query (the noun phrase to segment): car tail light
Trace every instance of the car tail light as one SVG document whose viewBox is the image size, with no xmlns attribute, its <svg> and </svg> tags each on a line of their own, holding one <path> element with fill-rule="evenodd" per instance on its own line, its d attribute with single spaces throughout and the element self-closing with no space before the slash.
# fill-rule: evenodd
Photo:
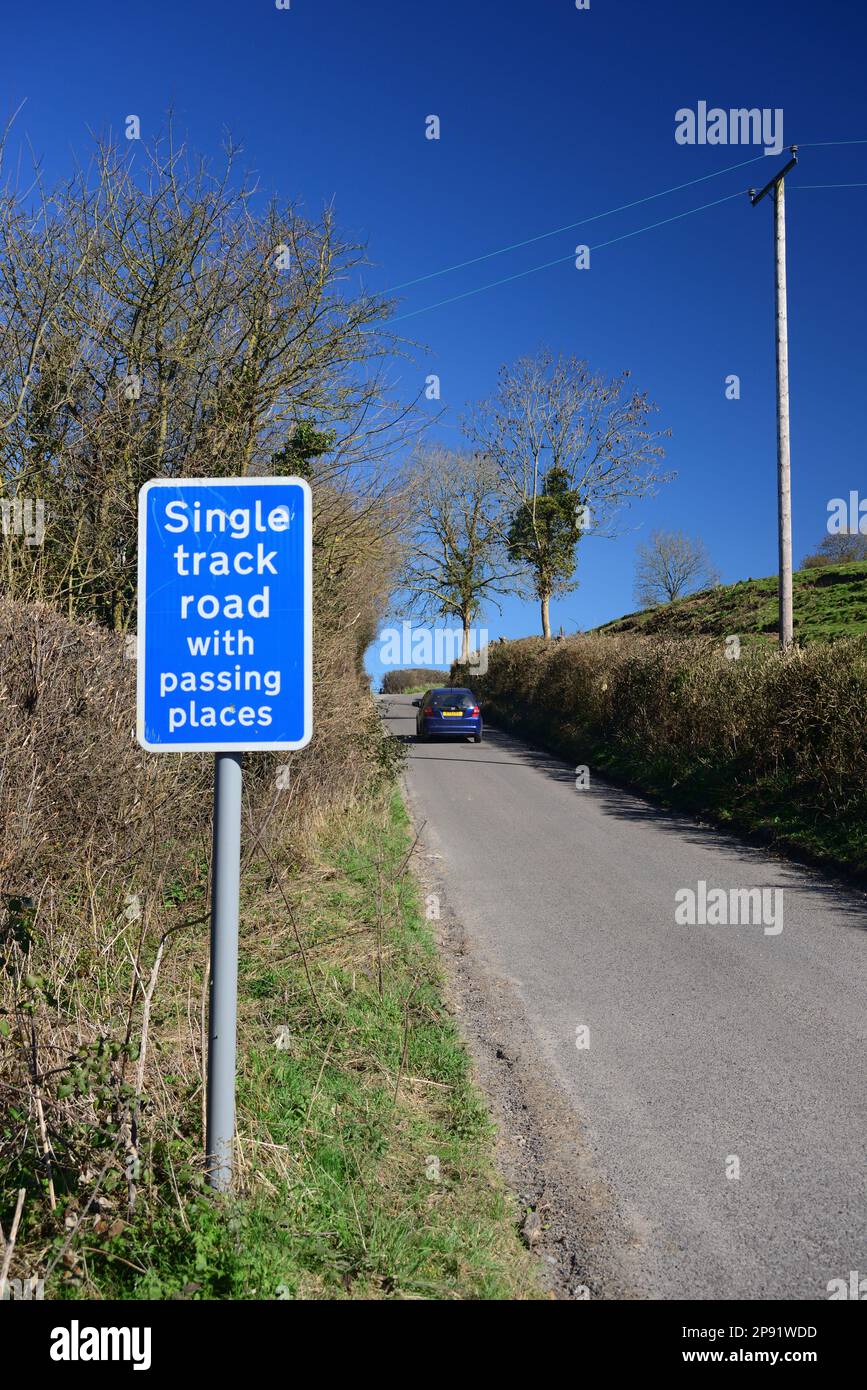
<svg viewBox="0 0 867 1390">
<path fill-rule="evenodd" d="M 471 717 L 478 717 L 480 713 L 480 709 L 477 705 L 467 709 L 466 713 Z"/>
<path fill-rule="evenodd" d="M 431 706 L 426 706 L 422 712 L 424 716 L 433 717 L 435 714 L 435 709 Z"/>
</svg>

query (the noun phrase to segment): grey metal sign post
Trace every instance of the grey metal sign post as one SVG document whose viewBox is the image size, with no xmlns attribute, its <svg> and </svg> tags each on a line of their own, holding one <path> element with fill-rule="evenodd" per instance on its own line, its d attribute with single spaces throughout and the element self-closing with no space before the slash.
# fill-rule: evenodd
<svg viewBox="0 0 867 1390">
<path fill-rule="evenodd" d="M 241 817 L 242 797 L 242 753 L 216 753 L 214 769 L 214 793 L 211 924 L 211 966 L 207 1076 L 206 1164 L 209 1185 L 223 1192 L 232 1185 L 235 1102 Z"/>
</svg>

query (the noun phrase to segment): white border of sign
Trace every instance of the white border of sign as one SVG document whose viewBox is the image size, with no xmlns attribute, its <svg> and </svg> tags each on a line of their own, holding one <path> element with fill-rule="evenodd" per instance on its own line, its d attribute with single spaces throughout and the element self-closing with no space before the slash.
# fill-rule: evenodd
<svg viewBox="0 0 867 1390">
<path fill-rule="evenodd" d="M 151 479 L 141 487 L 138 498 L 138 621 L 137 644 L 137 710 L 136 733 L 139 744 L 145 751 L 164 753 L 197 752 L 256 752 L 297 750 L 307 745 L 312 737 L 312 629 L 313 623 L 312 600 L 312 494 L 307 480 L 296 477 L 251 477 Z M 305 495 L 303 544 L 305 597 L 304 606 L 304 730 L 300 740 L 293 742 L 263 742 L 155 744 L 149 742 L 144 738 L 145 624 L 147 495 L 150 489 L 157 487 L 181 488 L 195 486 L 240 487 L 287 484 L 299 486 Z"/>
</svg>

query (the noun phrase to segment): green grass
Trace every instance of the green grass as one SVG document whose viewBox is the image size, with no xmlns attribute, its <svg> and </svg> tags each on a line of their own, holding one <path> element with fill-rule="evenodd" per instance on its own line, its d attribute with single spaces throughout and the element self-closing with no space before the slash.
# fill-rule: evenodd
<svg viewBox="0 0 867 1390">
<path fill-rule="evenodd" d="M 667 637 L 708 635 L 723 636 L 738 634 L 742 639 L 771 642 L 777 639 L 777 578 L 773 577 L 750 579 L 695 594 L 660 607 L 624 616 L 597 629 L 604 633 L 634 632 Z M 793 578 L 795 636 L 802 644 L 867 633 L 867 561 L 797 571 Z"/>
<path fill-rule="evenodd" d="M 748 778 L 735 763 L 715 767 L 698 760 L 685 771 L 679 757 L 649 757 L 638 747 L 616 747 L 601 741 L 589 750 L 586 744 L 581 745 L 581 759 L 590 759 L 596 768 L 616 782 L 649 795 L 663 807 L 674 808 L 713 821 L 732 831 L 758 837 L 777 849 L 816 865 L 848 872 L 862 882 L 867 882 L 867 829 L 863 820 L 842 813 L 834 818 L 820 812 L 804 798 L 804 787 L 788 768 Z M 562 738 L 556 751 L 579 760 L 576 750 Z"/>
<path fill-rule="evenodd" d="M 387 791 L 366 808 L 349 812 L 320 835 L 313 859 L 287 883 L 310 969 L 308 981 L 281 893 L 262 865 L 250 867 L 242 914 L 239 1003 L 238 1148 L 241 1192 L 227 1201 L 204 1190 L 198 1160 L 200 1095 L 190 1094 L 187 1129 L 172 1144 L 144 1154 L 143 1210 L 114 1236 L 88 1229 L 78 1242 L 73 1275 L 54 1275 L 48 1296 L 123 1298 L 317 1299 L 328 1298 L 516 1299 L 541 1297 L 533 1261 L 517 1236 L 518 1214 L 494 1167 L 492 1123 L 472 1079 L 468 1055 L 444 1004 L 437 950 L 411 874 L 400 871 L 411 842 L 406 812 L 396 792 Z"/>
</svg>

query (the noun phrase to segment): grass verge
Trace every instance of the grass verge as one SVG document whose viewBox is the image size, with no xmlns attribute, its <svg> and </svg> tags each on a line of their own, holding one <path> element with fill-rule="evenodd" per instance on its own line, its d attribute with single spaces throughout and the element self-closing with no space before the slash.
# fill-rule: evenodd
<svg viewBox="0 0 867 1390">
<path fill-rule="evenodd" d="M 541 1297 L 534 1262 L 519 1240 L 513 1201 L 494 1169 L 491 1120 L 472 1080 L 468 1055 L 445 1006 L 436 947 L 407 861 L 412 839 L 400 795 L 390 787 L 321 831 L 302 868 L 286 873 L 273 859 L 250 866 L 242 909 L 239 987 L 238 1194 L 228 1200 L 205 1191 L 201 1173 L 201 1097 L 192 1088 L 177 1137 L 141 1155 L 141 1206 L 130 1218 L 107 1220 L 96 1203 L 77 1228 L 74 1242 L 59 1236 L 41 1256 L 40 1269 L 53 1266 L 45 1296 L 76 1298 L 318 1299 L 323 1298 L 519 1299 Z"/>
</svg>

